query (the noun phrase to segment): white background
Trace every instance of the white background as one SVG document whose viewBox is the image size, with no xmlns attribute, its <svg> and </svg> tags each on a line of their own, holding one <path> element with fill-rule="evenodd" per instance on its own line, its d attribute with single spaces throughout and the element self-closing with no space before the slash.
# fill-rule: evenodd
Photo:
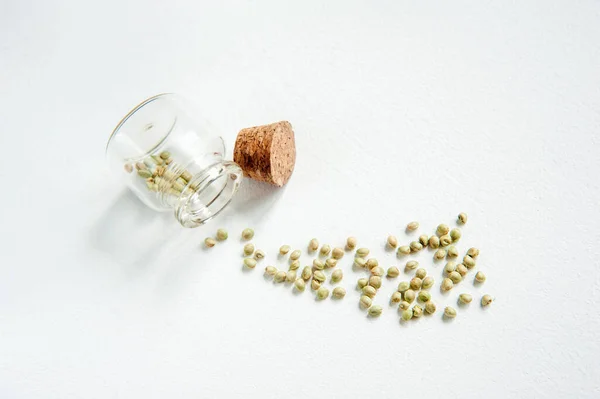
<svg viewBox="0 0 600 399">
<path fill-rule="evenodd" d="M 600 205 L 600 3 L 596 1 L 245 1 L 55 1 L 5 0 L 0 3 L 0 216 L 0 398 L 277 398 L 522 397 L 599 398 Z M 143 98 L 166 90 L 185 95 L 221 131 L 230 151 L 240 128 L 287 119 L 295 126 L 298 156 L 295 173 L 285 189 L 278 190 L 248 181 L 225 213 L 207 226 L 189 231 L 178 226 L 171 214 L 159 215 L 145 208 L 109 174 L 103 160 L 107 137 L 122 115 Z M 388 233 L 410 242 L 402 227 L 416 219 L 427 234 L 440 222 L 452 223 L 460 210 L 470 214 L 458 249 L 481 248 L 478 268 L 486 272 L 489 280 L 479 289 L 468 279 L 446 296 L 432 291 L 439 308 L 454 303 L 459 292 L 489 293 L 497 299 L 486 311 L 474 303 L 446 323 L 440 314 L 403 325 L 387 301 L 400 279 L 385 283 L 375 301 L 385 307 L 382 317 L 372 321 L 359 309 L 355 281 L 363 275 L 351 271 L 349 253 L 343 264 L 348 295 L 342 302 L 316 302 L 310 289 L 299 296 L 262 278 L 267 263 L 285 265 L 274 256 L 281 243 L 304 249 L 311 236 L 337 246 L 350 234 L 372 250 L 385 267 L 403 264 L 382 247 Z M 241 271 L 239 232 L 248 225 L 256 229 L 255 243 L 269 256 L 252 272 Z M 228 228 L 231 239 L 207 252 L 199 243 L 219 227 Z M 425 251 L 416 257 L 439 282 L 442 267 Z"/>
</svg>

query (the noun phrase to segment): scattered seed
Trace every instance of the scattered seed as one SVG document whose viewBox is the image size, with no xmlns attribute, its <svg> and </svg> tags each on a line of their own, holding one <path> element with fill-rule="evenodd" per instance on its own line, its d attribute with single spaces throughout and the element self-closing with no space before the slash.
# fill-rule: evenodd
<svg viewBox="0 0 600 399">
<path fill-rule="evenodd" d="M 300 292 L 303 292 L 305 289 L 306 284 L 304 280 L 300 278 L 296 280 L 295 279 L 294 285 L 295 289 Z"/>
<path fill-rule="evenodd" d="M 216 240 L 213 238 L 209 237 L 204 240 L 204 242 L 205 246 L 209 248 L 214 247 L 216 244 Z"/>
<path fill-rule="evenodd" d="M 380 277 L 384 275 L 384 269 L 381 267 L 375 267 L 370 270 L 372 276 L 378 276 Z"/>
<path fill-rule="evenodd" d="M 411 303 L 415 300 L 416 296 L 416 292 L 411 289 L 410 289 L 406 291 L 405 290 L 403 297 L 404 295 L 404 300 L 410 303 Z"/>
<path fill-rule="evenodd" d="M 337 264 L 337 260 L 333 258 L 327 258 L 325 262 L 325 266 L 328 268 L 334 268 Z"/>
<path fill-rule="evenodd" d="M 295 270 L 291 270 L 286 273 L 286 282 L 290 282 L 290 283 L 295 281 L 297 276 L 297 274 Z"/>
<path fill-rule="evenodd" d="M 459 295 L 459 302 L 465 304 L 469 304 L 472 300 L 472 296 L 469 294 L 464 293 Z"/>
<path fill-rule="evenodd" d="M 435 249 L 439 247 L 440 243 L 439 238 L 436 236 L 434 235 L 429 238 L 429 247 L 433 249 Z"/>
<path fill-rule="evenodd" d="M 314 291 L 318 290 L 320 288 L 321 284 L 319 281 L 313 279 L 311 282 L 311 289 Z"/>
<path fill-rule="evenodd" d="M 312 271 L 310 267 L 311 266 L 305 266 L 301 274 L 301 278 L 306 281 L 308 281 L 312 276 Z"/>
<path fill-rule="evenodd" d="M 274 277 L 274 281 L 277 283 L 281 283 L 282 282 L 286 279 L 287 275 L 288 274 L 284 271 L 277 271 Z"/>
<path fill-rule="evenodd" d="M 379 265 L 377 259 L 373 258 L 369 258 L 366 263 L 366 267 L 370 270 L 373 268 L 378 266 Z"/>
<path fill-rule="evenodd" d="M 413 314 L 413 318 L 418 318 L 422 316 L 423 310 L 421 306 L 419 305 L 414 305 L 414 306 L 412 310 Z"/>
<path fill-rule="evenodd" d="M 486 277 L 484 273 L 480 271 L 478 271 L 475 276 L 475 281 L 479 282 L 477 283 L 482 283 L 486 281 Z"/>
<path fill-rule="evenodd" d="M 452 261 L 448 261 L 450 262 L 447 262 L 444 268 L 444 271 L 446 275 L 448 275 L 452 272 L 456 270 L 456 263 Z"/>
<path fill-rule="evenodd" d="M 318 259 L 314 259 L 313 262 L 313 268 L 316 270 L 323 270 L 325 267 L 325 263 L 324 265 L 323 261 L 322 261 Z"/>
<path fill-rule="evenodd" d="M 346 249 L 349 250 L 354 250 L 357 244 L 357 239 L 354 237 L 348 237 L 346 243 Z"/>
<path fill-rule="evenodd" d="M 433 286 L 434 282 L 434 281 L 433 277 L 428 276 L 424 278 L 422 284 L 422 289 L 429 289 Z"/>
<path fill-rule="evenodd" d="M 269 276 L 273 276 L 277 273 L 277 269 L 273 266 L 269 266 L 265 267 L 265 274 Z"/>
<path fill-rule="evenodd" d="M 396 291 L 396 292 L 393 293 L 390 300 L 391 303 L 400 303 L 402 299 L 402 295 L 401 293 Z"/>
<path fill-rule="evenodd" d="M 322 254 L 320 255 L 327 256 L 331 251 L 331 247 L 329 245 L 325 244 L 321 247 L 320 253 Z"/>
<path fill-rule="evenodd" d="M 410 246 L 406 246 L 406 245 L 404 246 L 400 246 L 397 251 L 397 255 L 399 256 L 402 255 L 406 255 L 410 254 L 411 250 Z"/>
<path fill-rule="evenodd" d="M 403 293 L 407 291 L 410 287 L 410 283 L 406 281 L 402 281 L 404 282 L 400 282 L 398 286 L 397 291 Z"/>
<path fill-rule="evenodd" d="M 291 262 L 289 268 L 289 270 L 295 270 L 299 269 L 300 265 L 300 264 L 299 260 L 294 260 L 296 261 Z"/>
<path fill-rule="evenodd" d="M 370 298 L 374 298 L 377 292 L 377 290 L 373 287 L 369 285 L 368 285 L 364 287 L 363 286 L 362 293 Z"/>
<path fill-rule="evenodd" d="M 458 257 L 459 253 L 457 248 L 454 246 L 450 246 L 447 251 L 447 256 L 450 258 L 454 258 Z"/>
<path fill-rule="evenodd" d="M 398 268 L 394 266 L 390 267 L 389 267 L 387 271 L 387 277 L 391 278 L 395 278 L 398 277 L 400 272 Z"/>
<path fill-rule="evenodd" d="M 370 251 L 368 248 L 359 248 L 356 252 L 356 256 L 359 257 L 365 258 L 369 255 Z"/>
<path fill-rule="evenodd" d="M 339 260 L 340 259 L 344 256 L 344 250 L 341 248 L 334 248 L 331 255 L 333 259 Z"/>
<path fill-rule="evenodd" d="M 412 241 L 410 244 L 411 253 L 412 252 L 417 252 L 423 249 L 423 245 L 420 242 L 416 241 Z"/>
<path fill-rule="evenodd" d="M 399 305 L 399 309 L 402 310 L 406 310 L 410 308 L 410 303 L 406 301 L 401 301 Z"/>
<path fill-rule="evenodd" d="M 357 282 L 357 287 L 361 290 L 366 286 L 368 285 L 368 279 L 366 278 L 360 278 Z"/>
<path fill-rule="evenodd" d="M 468 270 L 464 265 L 464 264 L 461 263 L 457 265 L 456 270 L 459 274 L 463 277 L 467 274 Z"/>
<path fill-rule="evenodd" d="M 359 267 L 362 268 L 366 267 L 367 262 L 368 261 L 363 258 L 359 257 L 356 257 L 354 260 L 354 264 Z"/>
<path fill-rule="evenodd" d="M 381 277 L 377 276 L 371 276 L 369 279 L 369 285 L 376 289 L 377 289 L 381 288 L 382 282 Z"/>
<path fill-rule="evenodd" d="M 488 296 L 487 294 L 483 296 L 481 300 L 481 305 L 485 307 L 486 306 L 490 305 L 493 301 L 493 299 L 489 294 Z"/>
<path fill-rule="evenodd" d="M 279 252 L 281 255 L 285 255 L 290 251 L 291 247 L 288 245 L 282 245 L 279 250 Z"/>
<path fill-rule="evenodd" d="M 319 300 L 323 300 L 327 298 L 329 296 L 330 290 L 325 287 L 322 286 L 317 289 L 317 293 L 316 295 Z"/>
<path fill-rule="evenodd" d="M 216 233 L 216 239 L 220 241 L 223 241 L 227 239 L 228 237 L 228 232 L 224 229 L 218 229 Z"/>
<path fill-rule="evenodd" d="M 417 277 L 413 277 L 415 278 L 411 279 L 410 284 L 411 289 L 415 290 L 419 290 L 421 288 L 422 284 L 422 279 L 421 279 Z"/>
<path fill-rule="evenodd" d="M 338 269 L 334 270 L 331 276 L 331 282 L 333 283 L 337 283 L 342 280 L 343 276 L 343 273 L 341 269 Z"/>
<path fill-rule="evenodd" d="M 394 249 L 397 247 L 398 243 L 397 239 L 395 236 L 389 235 L 387 239 L 387 244 L 389 248 L 393 248 Z"/>
<path fill-rule="evenodd" d="M 246 244 L 243 249 L 243 252 L 245 256 L 249 256 L 253 254 L 255 249 L 254 245 L 251 243 L 247 244 Z"/>
<path fill-rule="evenodd" d="M 452 279 L 453 284 L 457 284 L 462 281 L 462 276 L 457 271 L 453 271 L 448 275 L 448 279 L 449 277 L 451 281 Z"/>
<path fill-rule="evenodd" d="M 467 254 L 473 258 L 475 258 L 480 255 L 479 254 L 480 252 L 478 248 L 472 247 L 467 252 Z"/>
<path fill-rule="evenodd" d="M 254 254 L 255 259 L 259 260 L 263 259 L 266 255 L 265 255 L 264 251 L 260 250 L 256 250 L 256 252 Z"/>
<path fill-rule="evenodd" d="M 468 269 L 472 269 L 476 264 L 475 260 L 470 256 L 469 255 L 465 255 L 462 262 Z"/>
<path fill-rule="evenodd" d="M 344 298 L 346 294 L 346 290 L 342 287 L 335 287 L 332 292 L 332 297 L 336 299 L 340 299 Z"/>
<path fill-rule="evenodd" d="M 244 240 L 249 240 L 253 238 L 254 236 L 254 230 L 250 228 L 247 228 L 243 230 L 241 235 Z"/>
<path fill-rule="evenodd" d="M 416 270 L 415 277 L 422 279 L 426 278 L 427 272 L 424 268 L 420 268 Z"/>
<path fill-rule="evenodd" d="M 317 239 L 315 238 L 314 238 L 310 240 L 308 246 L 309 251 L 313 252 L 317 250 L 319 247 L 319 243 Z"/>
<path fill-rule="evenodd" d="M 436 230 L 437 235 L 440 237 L 449 233 L 450 229 L 450 228 L 448 225 L 444 224 L 439 224 Z"/>
<path fill-rule="evenodd" d="M 427 291 L 420 291 L 418 295 L 418 300 L 425 303 L 429 301 L 431 298 L 431 294 Z"/>
<path fill-rule="evenodd" d="M 457 228 L 455 228 L 451 230 L 449 234 L 453 242 L 459 241 L 462 235 L 461 230 Z"/>
<path fill-rule="evenodd" d="M 408 261 L 405 265 L 405 271 L 414 270 L 418 267 L 419 263 L 420 262 L 416 261 L 412 260 L 413 261 Z"/>
<path fill-rule="evenodd" d="M 424 234 L 419 237 L 419 241 L 423 247 L 424 247 L 428 246 L 429 242 L 429 237 L 425 234 Z"/>
<path fill-rule="evenodd" d="M 406 229 L 408 231 L 414 231 L 418 229 L 419 227 L 419 223 L 415 221 L 414 221 L 407 224 Z"/>
<path fill-rule="evenodd" d="M 444 259 L 446 256 L 446 252 L 444 249 L 440 248 L 434 254 L 434 259 L 439 260 Z"/>
<path fill-rule="evenodd" d="M 295 250 L 290 254 L 290 258 L 291 260 L 295 260 L 299 259 L 301 255 L 301 251 L 299 250 Z"/>
<path fill-rule="evenodd" d="M 323 283 L 326 279 L 326 278 L 325 274 L 321 271 L 318 270 L 313 273 L 313 280 L 315 280 L 321 283 Z"/>
<path fill-rule="evenodd" d="M 425 303 L 425 310 L 428 314 L 432 314 L 435 313 L 436 309 L 436 307 L 435 303 L 429 301 Z"/>
<path fill-rule="evenodd" d="M 453 281 L 449 278 L 444 278 L 442 281 L 441 285 L 441 289 L 444 291 L 448 291 L 452 289 L 454 285 Z"/>
<path fill-rule="evenodd" d="M 255 259 L 251 258 L 245 258 L 244 261 L 244 265 L 249 268 L 251 268 L 251 269 L 255 267 L 257 263 Z"/>
<path fill-rule="evenodd" d="M 458 223 L 463 225 L 467 223 L 467 214 L 465 213 L 459 213 L 457 219 L 457 221 Z"/>
<path fill-rule="evenodd" d="M 361 308 L 366 309 L 370 308 L 372 304 L 372 300 L 371 297 L 364 295 L 362 295 L 360 299 L 360 304 Z"/>
<path fill-rule="evenodd" d="M 449 245 L 452 243 L 452 239 L 449 234 L 447 234 L 440 237 L 440 246 L 444 247 Z"/>
<path fill-rule="evenodd" d="M 455 309 L 449 306 L 447 306 L 444 310 L 444 316 L 448 318 L 455 318 L 457 313 Z"/>
<path fill-rule="evenodd" d="M 407 309 L 403 311 L 401 316 L 402 320 L 407 321 L 408 321 L 413 317 L 413 313 L 412 310 L 408 309 Z"/>
<path fill-rule="evenodd" d="M 375 306 L 371 306 L 368 311 L 368 315 L 371 317 L 379 317 L 382 313 L 383 308 L 379 305 L 373 305 Z"/>
</svg>

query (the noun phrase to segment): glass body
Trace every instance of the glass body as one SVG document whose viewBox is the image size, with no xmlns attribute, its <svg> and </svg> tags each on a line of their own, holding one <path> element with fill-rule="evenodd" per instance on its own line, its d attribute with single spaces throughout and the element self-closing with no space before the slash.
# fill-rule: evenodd
<svg viewBox="0 0 600 399">
<path fill-rule="evenodd" d="M 196 227 L 206 222 L 219 213 L 231 200 L 238 188 L 242 178 L 242 171 L 238 165 L 233 162 L 224 160 L 225 147 L 222 139 L 208 123 L 190 115 L 187 102 L 175 94 L 160 94 L 146 100 L 137 106 L 122 119 L 110 136 L 106 150 L 107 163 L 114 173 L 125 180 L 128 186 L 143 203 L 158 211 L 174 211 L 176 219 L 185 227 Z"/>
</svg>

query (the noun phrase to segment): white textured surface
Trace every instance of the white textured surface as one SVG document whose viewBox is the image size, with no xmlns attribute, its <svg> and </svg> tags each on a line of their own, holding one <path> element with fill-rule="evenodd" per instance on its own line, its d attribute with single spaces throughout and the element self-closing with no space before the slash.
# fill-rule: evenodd
<svg viewBox="0 0 600 399">
<path fill-rule="evenodd" d="M 301 1 L 206 2 L 202 1 L 4 1 L 0 6 L 0 128 L 2 193 L 0 200 L 0 398 L 241 398 L 534 397 L 599 398 L 600 200 L 600 3 L 596 1 Z M 179 229 L 170 215 L 160 218 L 123 191 L 106 171 L 103 160 L 104 143 L 120 116 L 139 100 L 162 91 L 175 91 L 193 100 L 223 133 L 230 150 L 238 128 L 285 119 L 291 120 L 297 133 L 298 159 L 295 175 L 284 191 L 248 184 L 219 222 L 192 231 Z M 295 296 L 287 288 L 264 281 L 261 270 L 242 273 L 236 238 L 205 253 L 197 244 L 220 225 L 235 235 L 248 224 L 257 230 L 255 242 L 272 256 L 282 242 L 303 248 L 312 236 L 338 246 L 349 233 L 376 251 L 385 267 L 399 262 L 380 248 L 388 232 L 408 240 L 401 227 L 414 218 L 429 231 L 440 221 L 451 222 L 460 210 L 471 216 L 460 249 L 475 245 L 483 250 L 479 263 L 489 278 L 481 290 L 466 282 L 445 298 L 433 291 L 439 305 L 453 302 L 459 292 L 490 293 L 498 299 L 486 312 L 474 304 L 447 324 L 437 315 L 403 327 L 386 303 L 397 281 L 385 284 L 377 300 L 386 310 L 379 320 L 368 320 L 357 307 L 356 274 L 346 267 L 346 300 L 315 303 L 310 292 Z M 432 265 L 429 251 L 418 258 L 439 279 L 441 267 Z"/>
</svg>

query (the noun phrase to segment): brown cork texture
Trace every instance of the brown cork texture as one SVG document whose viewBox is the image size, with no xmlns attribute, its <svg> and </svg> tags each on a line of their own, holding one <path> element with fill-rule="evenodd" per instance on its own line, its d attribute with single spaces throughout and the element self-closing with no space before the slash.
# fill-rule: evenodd
<svg viewBox="0 0 600 399">
<path fill-rule="evenodd" d="M 281 187 L 288 182 L 294 169 L 296 154 L 294 133 L 291 124 L 286 120 L 271 124 L 242 129 L 238 134 L 234 149 L 234 161 L 244 170 L 244 175 L 256 180 L 266 182 Z"/>
</svg>

